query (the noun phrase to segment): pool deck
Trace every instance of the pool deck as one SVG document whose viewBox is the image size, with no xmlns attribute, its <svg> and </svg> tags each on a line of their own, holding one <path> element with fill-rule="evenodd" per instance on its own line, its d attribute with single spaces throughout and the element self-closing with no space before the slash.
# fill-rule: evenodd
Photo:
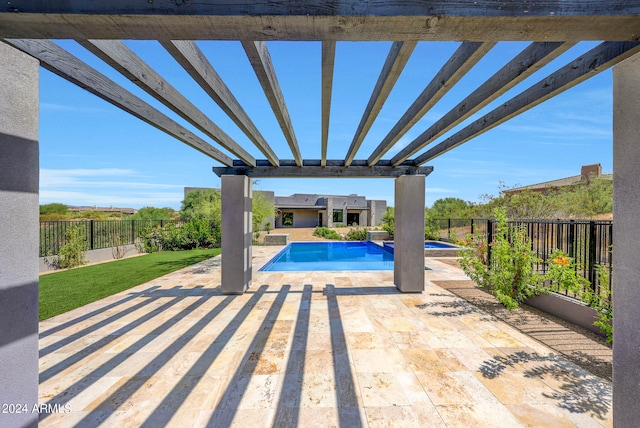
<svg viewBox="0 0 640 428">
<path fill-rule="evenodd" d="M 40 404 L 58 405 L 58 411 L 40 416 L 40 427 L 158 426 L 349 427 L 516 427 L 520 426 L 587 427 L 612 426 L 611 383 L 581 369 L 536 340 L 439 287 L 432 281 L 469 280 L 459 268 L 427 259 L 426 290 L 420 294 L 400 294 L 393 285 L 393 271 L 343 272 L 261 272 L 257 270 L 283 247 L 253 247 L 253 286 L 242 296 L 226 296 L 220 293 L 220 256 L 40 323 Z"/>
</svg>

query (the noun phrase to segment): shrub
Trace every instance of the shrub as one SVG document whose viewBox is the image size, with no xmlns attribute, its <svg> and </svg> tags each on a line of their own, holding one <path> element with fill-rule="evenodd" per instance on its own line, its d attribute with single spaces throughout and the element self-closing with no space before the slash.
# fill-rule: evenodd
<svg viewBox="0 0 640 428">
<path fill-rule="evenodd" d="M 314 232 L 313 235 L 314 236 L 335 240 L 341 240 L 342 238 L 336 231 L 326 227 L 317 227 Z"/>
<path fill-rule="evenodd" d="M 66 229 L 63 244 L 61 245 L 57 255 L 52 257 L 51 259 L 45 257 L 45 263 L 54 269 L 60 269 L 77 267 L 87 263 L 85 259 L 88 246 L 82 228 L 79 226 L 74 226 Z"/>
<path fill-rule="evenodd" d="M 164 232 L 160 225 L 153 226 L 152 224 L 145 224 L 142 228 L 138 229 L 138 236 L 140 240 L 136 245 L 138 251 L 146 253 L 153 253 L 161 250 L 162 236 Z"/>
<path fill-rule="evenodd" d="M 154 227 L 150 225 L 142 228 L 139 234 L 140 240 L 138 247 L 140 251 L 151 253 L 156 251 L 171 250 L 173 251 L 200 248 L 219 247 L 221 240 L 220 230 L 212 222 L 202 219 L 195 219 L 177 226 L 171 222 L 164 229 L 159 226 Z"/>
<path fill-rule="evenodd" d="M 351 228 L 347 233 L 345 236 L 346 241 L 347 240 L 354 241 L 366 241 L 367 237 L 367 229 L 365 228 L 361 228 L 357 227 L 355 228 Z"/>
<path fill-rule="evenodd" d="M 592 324 L 598 327 L 607 337 L 607 341 L 611 342 L 613 338 L 613 328 L 612 323 L 613 313 L 613 309 L 610 297 L 610 284 L 609 271 L 606 266 L 598 265 L 597 268 L 599 281 L 601 288 L 600 294 L 596 293 L 591 289 L 591 285 L 588 280 L 577 273 L 576 261 L 560 250 L 555 250 L 551 255 L 548 261 L 549 269 L 544 278 L 550 281 L 550 291 L 562 292 L 566 291 L 570 292 L 573 296 L 589 306 L 595 309 L 597 313 L 597 320 Z"/>
<path fill-rule="evenodd" d="M 391 235 L 394 235 L 395 224 L 394 215 L 394 208 L 388 207 L 387 208 L 381 219 L 383 223 L 381 227 Z"/>
<path fill-rule="evenodd" d="M 126 255 L 127 251 L 126 243 L 124 245 L 125 240 L 123 236 L 114 231 L 111 238 L 112 255 L 114 259 L 122 259 Z"/>
<path fill-rule="evenodd" d="M 428 224 L 427 224 L 424 229 L 425 235 L 425 239 L 430 240 L 436 240 L 440 239 L 439 233 L 439 229 L 437 229 L 434 225 Z"/>
<path fill-rule="evenodd" d="M 533 265 L 539 261 L 532 249 L 528 238 L 524 229 L 516 226 L 509 227 L 507 223 L 506 211 L 502 209 L 495 209 L 496 231 L 493 242 L 489 244 L 492 250 L 490 265 L 474 248 L 466 248 L 461 251 L 462 258 L 460 263 L 467 275 L 479 285 L 488 290 L 507 308 L 514 309 L 522 302 L 528 298 L 543 292 L 540 286 L 545 279 L 534 271 Z"/>
</svg>

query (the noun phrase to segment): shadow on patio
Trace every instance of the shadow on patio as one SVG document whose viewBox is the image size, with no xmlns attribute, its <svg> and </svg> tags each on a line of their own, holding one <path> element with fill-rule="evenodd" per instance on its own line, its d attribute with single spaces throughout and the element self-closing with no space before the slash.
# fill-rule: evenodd
<svg viewBox="0 0 640 428">
<path fill-rule="evenodd" d="M 185 426 L 337 426 L 349 427 L 390 425 L 417 426 L 515 426 L 531 424 L 611 426 L 611 385 L 550 351 L 546 347 L 463 300 L 430 283 L 423 294 L 400 294 L 392 284 L 392 272 L 345 272 L 254 273 L 254 286 L 242 296 L 225 296 L 220 293 L 218 263 L 194 266 L 41 323 L 40 401 L 53 411 L 40 416 L 40 426 Z M 461 274 L 437 269 L 425 273 L 428 279 Z M 258 249 L 258 261 L 272 249 Z"/>
</svg>

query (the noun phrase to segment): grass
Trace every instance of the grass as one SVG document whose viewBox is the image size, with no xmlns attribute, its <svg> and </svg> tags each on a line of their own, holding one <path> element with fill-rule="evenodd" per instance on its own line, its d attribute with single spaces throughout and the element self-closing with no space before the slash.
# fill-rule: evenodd
<svg viewBox="0 0 640 428">
<path fill-rule="evenodd" d="M 39 319 L 44 320 L 122 291 L 220 254 L 220 249 L 174 251 L 159 252 L 112 262 L 79 268 L 43 275 L 39 279 Z"/>
</svg>

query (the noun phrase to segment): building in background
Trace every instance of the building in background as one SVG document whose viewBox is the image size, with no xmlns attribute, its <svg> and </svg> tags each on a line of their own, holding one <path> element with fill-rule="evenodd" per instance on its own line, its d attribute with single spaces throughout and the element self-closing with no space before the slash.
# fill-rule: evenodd
<svg viewBox="0 0 640 428">
<path fill-rule="evenodd" d="M 613 174 L 602 174 L 602 168 L 600 163 L 581 166 L 581 175 L 573 176 L 554 180 L 510 189 L 502 191 L 507 195 L 514 194 L 527 190 L 544 193 L 557 190 L 563 188 L 588 183 L 591 179 L 596 178 L 613 180 Z"/>
<path fill-rule="evenodd" d="M 383 215 L 387 209 L 386 200 L 367 200 L 366 197 L 353 194 L 347 196 L 341 195 L 297 194 L 289 196 L 277 196 L 271 191 L 257 191 L 253 193 L 262 193 L 267 200 L 274 202 L 275 212 L 275 217 L 271 228 L 292 227 L 315 227 L 319 226 L 330 227 L 341 225 L 377 226 L 381 224 Z M 185 187 L 184 191 L 185 197 L 189 192 L 210 189 L 206 188 Z M 218 191 L 221 189 L 212 189 Z"/>
<path fill-rule="evenodd" d="M 284 197 L 275 196 L 275 204 L 277 212 L 275 227 L 314 227 L 318 226 L 331 227 L 338 225 L 378 226 L 381 222 L 382 216 L 386 210 L 386 200 L 367 200 L 366 197 L 353 194 L 347 196 L 337 195 L 296 194 Z"/>
</svg>

